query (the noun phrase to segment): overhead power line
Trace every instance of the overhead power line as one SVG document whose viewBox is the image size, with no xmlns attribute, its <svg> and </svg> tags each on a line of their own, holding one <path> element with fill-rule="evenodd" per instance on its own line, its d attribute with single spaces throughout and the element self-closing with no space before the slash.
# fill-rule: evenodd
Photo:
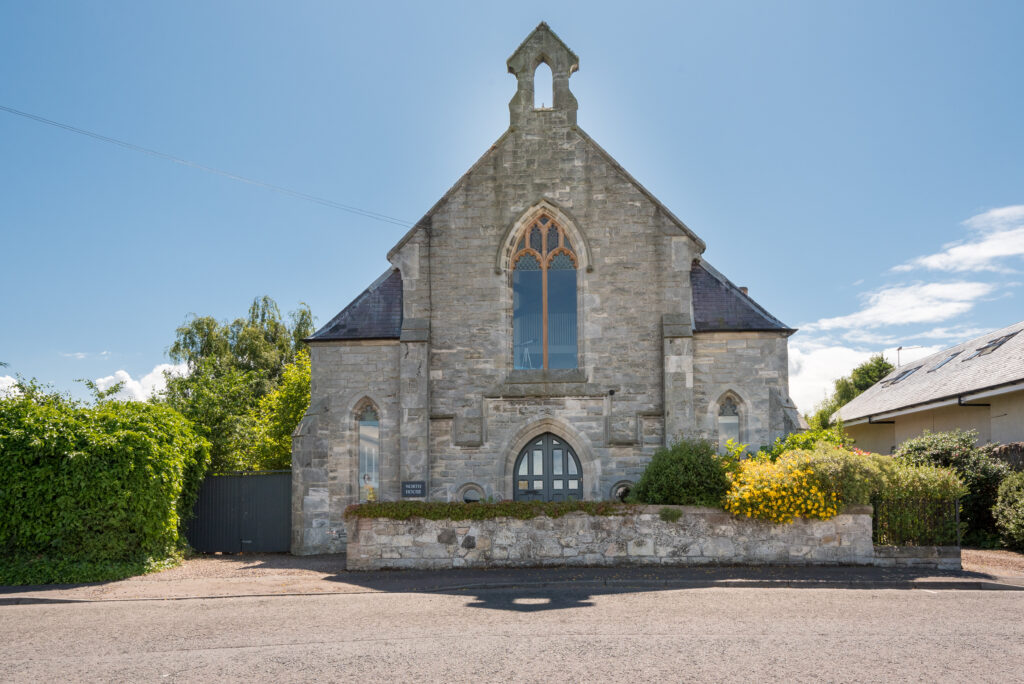
<svg viewBox="0 0 1024 684">
<path fill-rule="evenodd" d="M 405 227 L 414 226 L 411 222 L 357 207 L 250 178 L 201 164 L 155 150 L 73 126 L 9 107 L 0 104 L 0 110 L 38 122 L 119 146 L 131 150 L 238 181 L 300 199 L 312 202 L 372 219 Z"/>
</svg>

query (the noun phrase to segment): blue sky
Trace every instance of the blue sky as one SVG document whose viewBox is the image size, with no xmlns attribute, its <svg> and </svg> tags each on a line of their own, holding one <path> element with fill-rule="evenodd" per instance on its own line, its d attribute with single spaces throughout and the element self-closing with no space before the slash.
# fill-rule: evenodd
<svg viewBox="0 0 1024 684">
<path fill-rule="evenodd" d="M 412 222 L 418 219 L 505 130 L 515 82 L 504 61 L 539 21 L 546 21 L 581 58 L 570 84 L 579 102 L 579 124 L 708 243 L 707 259 L 786 323 L 802 329 L 790 342 L 792 393 L 802 410 L 810 410 L 834 379 L 871 353 L 903 345 L 902 360 L 1020 320 L 1024 220 L 1023 11 L 1022 3 L 861 2 L 693 3 L 344 3 L 338 2 L 0 3 L 0 104 L 222 170 Z M 81 395 L 74 378 L 128 378 L 131 391 L 141 395 L 157 384 L 175 328 L 191 313 L 234 319 L 256 295 L 269 294 L 287 311 L 306 301 L 322 324 L 385 270 L 385 253 L 406 229 L 159 159 L 0 111 L 0 360 L 10 363 L 0 374 L 31 376 Z"/>
</svg>

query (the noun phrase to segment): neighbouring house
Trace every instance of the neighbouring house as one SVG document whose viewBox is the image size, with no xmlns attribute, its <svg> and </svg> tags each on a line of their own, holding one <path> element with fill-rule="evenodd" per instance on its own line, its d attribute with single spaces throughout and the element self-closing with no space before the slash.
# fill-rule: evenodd
<svg viewBox="0 0 1024 684">
<path fill-rule="evenodd" d="M 542 22 L 506 62 L 519 87 L 510 104 L 510 128 L 386 255 L 392 267 L 309 339 L 312 368 L 311 406 L 295 433 L 293 448 L 293 553 L 331 552 L 344 548 L 344 509 L 351 503 L 402 498 L 434 501 L 607 499 L 620 495 L 639 477 L 656 448 L 685 435 L 762 446 L 799 428 L 799 417 L 788 393 L 788 338 L 793 332 L 702 258 L 706 244 L 576 125 L 577 102 L 568 85 L 578 57 Z M 534 75 L 538 68 L 551 69 L 553 88 L 541 98 L 551 106 L 535 107 Z"/>
<path fill-rule="evenodd" d="M 926 431 L 977 430 L 979 443 L 1007 443 L 1024 441 L 1024 337 L 1024 320 L 897 368 L 883 379 L 840 409 L 836 414 L 859 447 L 880 453 L 891 453 L 897 445 Z"/>
</svg>

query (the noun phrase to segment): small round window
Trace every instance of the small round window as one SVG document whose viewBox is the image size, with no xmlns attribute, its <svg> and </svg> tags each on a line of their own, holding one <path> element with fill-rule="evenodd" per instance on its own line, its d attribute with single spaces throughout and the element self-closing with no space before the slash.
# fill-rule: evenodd
<svg viewBox="0 0 1024 684">
<path fill-rule="evenodd" d="M 471 484 L 463 487 L 461 494 L 462 501 L 466 503 L 478 503 L 484 498 L 482 489 L 479 486 Z"/>
<path fill-rule="evenodd" d="M 629 481 L 620 481 L 611 488 L 611 499 L 617 501 L 624 502 L 629 495 L 633 486 L 633 483 Z"/>
</svg>

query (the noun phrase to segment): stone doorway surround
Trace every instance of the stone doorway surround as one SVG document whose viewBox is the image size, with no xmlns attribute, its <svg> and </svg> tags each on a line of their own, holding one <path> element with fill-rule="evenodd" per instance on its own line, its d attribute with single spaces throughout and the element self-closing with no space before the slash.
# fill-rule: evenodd
<svg viewBox="0 0 1024 684">
<path fill-rule="evenodd" d="M 545 433 L 550 433 L 566 443 L 575 454 L 580 464 L 582 475 L 582 500 L 599 500 L 605 497 L 597 489 L 601 473 L 600 461 L 594 455 L 589 440 L 565 421 L 552 417 L 546 417 L 525 424 L 504 444 L 499 452 L 505 454 L 499 482 L 502 499 L 514 500 L 515 474 L 515 465 L 521 452 L 534 440 Z"/>
</svg>

